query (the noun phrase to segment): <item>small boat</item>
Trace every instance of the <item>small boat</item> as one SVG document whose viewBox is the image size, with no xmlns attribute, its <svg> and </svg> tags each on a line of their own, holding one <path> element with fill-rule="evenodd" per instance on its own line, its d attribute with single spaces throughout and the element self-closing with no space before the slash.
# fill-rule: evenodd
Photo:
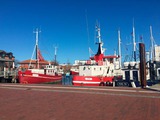
<svg viewBox="0 0 160 120">
<path fill-rule="evenodd" d="M 115 73 L 115 63 L 115 62 L 119 63 L 116 61 L 120 58 L 118 57 L 120 56 L 114 55 L 105 56 L 104 53 L 105 50 L 102 48 L 103 44 L 100 34 L 100 30 L 99 26 L 96 26 L 96 27 L 98 34 L 98 49 L 97 54 L 96 54 L 92 57 L 90 57 L 90 60 L 87 60 L 85 65 L 83 65 L 79 66 L 79 74 L 73 76 L 73 81 L 72 81 L 74 86 L 99 86 L 112 85 L 114 79 Z M 118 64 L 116 64 L 116 65 L 120 65 Z"/>
<path fill-rule="evenodd" d="M 38 28 L 35 33 L 36 33 L 36 47 L 35 45 L 36 51 L 36 68 L 30 69 L 32 68 L 29 68 L 26 70 L 25 71 L 21 70 L 18 71 L 18 78 L 20 83 L 25 83 L 23 84 L 29 83 L 33 84 L 34 82 L 34 84 L 41 83 L 52 83 L 59 82 L 59 84 L 62 80 L 62 75 L 59 70 L 61 70 L 57 67 L 59 66 L 55 66 L 51 64 L 50 63 L 43 68 L 41 68 L 40 70 L 39 65 L 40 60 L 43 60 L 43 58 L 38 48 L 38 32 L 39 34 Z"/>
</svg>

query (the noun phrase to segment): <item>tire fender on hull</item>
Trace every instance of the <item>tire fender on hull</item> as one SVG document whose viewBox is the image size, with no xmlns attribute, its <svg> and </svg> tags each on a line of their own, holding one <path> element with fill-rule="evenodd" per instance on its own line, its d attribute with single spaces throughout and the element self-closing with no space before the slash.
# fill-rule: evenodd
<svg viewBox="0 0 160 120">
<path fill-rule="evenodd" d="M 101 86 L 105 86 L 105 84 L 106 83 L 102 82 L 98 85 Z"/>
</svg>

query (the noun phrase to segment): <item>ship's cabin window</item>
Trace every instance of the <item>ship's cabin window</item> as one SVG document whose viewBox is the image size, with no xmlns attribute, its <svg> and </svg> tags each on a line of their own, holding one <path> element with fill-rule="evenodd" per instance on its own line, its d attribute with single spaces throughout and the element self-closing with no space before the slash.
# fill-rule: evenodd
<svg viewBox="0 0 160 120">
<path fill-rule="evenodd" d="M 52 65 L 47 65 L 46 68 L 53 68 Z"/>
<path fill-rule="evenodd" d="M 55 71 L 51 70 L 46 71 L 49 73 L 53 73 Z"/>
</svg>

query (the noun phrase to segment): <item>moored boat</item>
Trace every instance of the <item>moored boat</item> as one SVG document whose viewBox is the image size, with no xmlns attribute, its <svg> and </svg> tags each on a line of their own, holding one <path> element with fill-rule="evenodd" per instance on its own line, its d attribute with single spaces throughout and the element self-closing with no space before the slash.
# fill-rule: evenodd
<svg viewBox="0 0 160 120">
<path fill-rule="evenodd" d="M 26 84 L 27 83 L 35 83 L 33 84 L 40 83 L 52 83 L 56 82 L 60 83 L 62 79 L 62 75 L 57 73 L 59 72 L 55 70 L 58 69 L 55 66 L 51 65 L 46 65 L 46 68 L 42 69 L 28 69 L 24 71 L 21 71 L 21 69 L 18 73 L 19 82 L 22 83 Z"/>
<path fill-rule="evenodd" d="M 85 65 L 79 66 L 79 74 L 74 76 L 73 77 L 73 85 L 78 86 L 98 86 L 111 85 L 113 82 L 115 74 L 115 70 L 116 66 L 114 65 L 118 65 L 119 67 L 119 64 L 114 64 L 117 62 L 119 58 L 120 57 L 116 55 L 112 55 L 106 56 L 104 54 L 104 49 L 102 48 L 103 44 L 100 34 L 100 30 L 99 26 L 96 26 L 96 27 L 98 34 L 97 39 L 98 37 L 98 49 L 97 54 L 96 54 L 92 57 L 90 57 L 90 60 L 87 60 Z"/>
<path fill-rule="evenodd" d="M 24 71 L 20 69 L 18 72 L 18 78 L 20 83 L 32 83 L 30 84 L 35 83 L 33 84 L 40 83 L 46 83 L 61 82 L 62 80 L 62 74 L 60 72 L 60 68 L 59 70 L 58 66 L 51 65 L 50 63 L 43 68 L 39 68 L 39 62 L 44 60 L 38 48 L 38 32 L 39 34 L 38 28 L 35 33 L 36 33 L 36 47 L 35 45 L 36 51 L 36 58 L 35 63 L 36 61 L 36 67 L 32 69 L 30 68 L 30 64 L 28 69 Z"/>
</svg>

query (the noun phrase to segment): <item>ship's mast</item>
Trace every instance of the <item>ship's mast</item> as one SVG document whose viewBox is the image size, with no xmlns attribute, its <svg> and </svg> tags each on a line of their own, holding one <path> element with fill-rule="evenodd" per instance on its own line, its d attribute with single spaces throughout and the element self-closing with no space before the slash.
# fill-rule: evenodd
<svg viewBox="0 0 160 120">
<path fill-rule="evenodd" d="M 136 60 L 136 47 L 135 36 L 135 32 L 134 23 L 134 19 L 133 21 L 133 31 L 132 35 L 133 39 L 133 56 L 135 62 Z"/>
<path fill-rule="evenodd" d="M 57 47 L 55 47 L 55 63 L 53 64 L 57 65 L 56 64 L 57 60 L 56 62 L 57 54 Z"/>
<path fill-rule="evenodd" d="M 36 31 L 33 32 L 36 34 L 36 68 L 39 68 L 39 63 L 38 50 L 38 40 L 39 32 L 40 32 L 37 27 Z"/>
<path fill-rule="evenodd" d="M 30 68 L 31 64 L 34 54 L 35 52 L 36 54 L 36 68 L 39 68 L 39 59 L 38 54 L 39 56 L 38 51 L 38 36 L 39 32 L 42 32 L 38 30 L 38 29 L 37 27 L 36 31 L 32 32 L 36 34 L 36 42 L 32 55 L 28 68 Z"/>
<path fill-rule="evenodd" d="M 96 28 L 98 35 L 97 34 L 98 42 L 97 44 L 99 44 L 99 50 L 98 50 L 102 55 L 104 52 L 104 50 L 102 48 L 103 44 L 101 39 L 100 28 L 97 24 L 96 27 Z"/>
<path fill-rule="evenodd" d="M 121 41 L 120 34 L 120 30 L 118 30 L 118 48 L 119 60 L 119 68 L 121 68 L 121 61 L 122 57 L 121 52 Z"/>
<path fill-rule="evenodd" d="M 153 62 L 155 57 L 154 54 L 154 40 L 152 32 L 152 26 L 150 26 L 150 35 L 151 45 L 151 49 L 150 52 L 151 50 L 150 56 L 150 58 Z"/>
</svg>

